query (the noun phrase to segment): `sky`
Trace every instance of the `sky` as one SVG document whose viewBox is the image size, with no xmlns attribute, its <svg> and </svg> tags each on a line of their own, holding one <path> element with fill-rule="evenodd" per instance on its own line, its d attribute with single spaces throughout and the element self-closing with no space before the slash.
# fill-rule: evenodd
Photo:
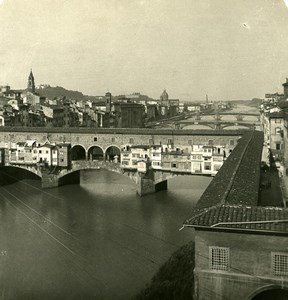
<svg viewBox="0 0 288 300">
<path fill-rule="evenodd" d="M 108 90 L 114 95 L 139 92 L 157 99 L 165 88 L 171 98 L 178 98 L 184 101 L 204 100 L 207 94 L 210 100 L 223 100 L 263 98 L 265 93 L 282 92 L 282 84 L 288 76 L 288 9 L 283 0 L 127 0 L 0 0 L 0 85 L 8 84 L 13 88 L 26 88 L 29 71 L 32 67 L 36 84 L 48 84 L 80 91 L 87 95 L 104 95 Z"/>
</svg>

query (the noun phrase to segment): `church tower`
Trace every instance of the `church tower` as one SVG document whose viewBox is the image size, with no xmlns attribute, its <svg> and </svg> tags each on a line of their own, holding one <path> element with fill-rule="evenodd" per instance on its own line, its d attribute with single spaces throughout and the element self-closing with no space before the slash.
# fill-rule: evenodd
<svg viewBox="0 0 288 300">
<path fill-rule="evenodd" d="M 34 77 L 32 72 L 32 68 L 31 70 L 28 78 L 28 82 L 27 87 L 28 91 L 29 91 L 33 93 L 35 92 L 35 84 Z"/>
<path fill-rule="evenodd" d="M 105 94 L 106 104 L 106 112 L 110 113 L 112 108 L 112 96 L 110 92 L 108 92 Z"/>
</svg>

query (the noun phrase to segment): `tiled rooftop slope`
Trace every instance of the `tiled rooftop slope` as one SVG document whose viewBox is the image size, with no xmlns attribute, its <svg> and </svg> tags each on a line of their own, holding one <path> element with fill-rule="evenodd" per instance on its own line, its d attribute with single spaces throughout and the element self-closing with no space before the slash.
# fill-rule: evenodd
<svg viewBox="0 0 288 300">
<path fill-rule="evenodd" d="M 243 136 L 229 157 L 203 194 L 192 213 L 190 218 L 184 222 L 184 226 L 217 228 L 228 229 L 237 229 L 254 231 L 277 232 L 287 234 L 288 230 L 288 222 L 282 220 L 288 220 L 288 209 L 277 207 L 263 207 L 257 206 L 258 202 L 259 190 L 260 173 L 261 155 L 263 143 L 263 133 L 255 131 L 249 132 Z"/>
<path fill-rule="evenodd" d="M 232 204 L 253 205 L 257 205 L 259 185 L 261 156 L 263 144 L 263 133 L 256 131 L 249 131 L 239 140 L 238 144 L 232 152 L 208 187 L 205 191 L 200 199 L 197 203 L 196 208 L 198 210 L 221 204 Z"/>
</svg>

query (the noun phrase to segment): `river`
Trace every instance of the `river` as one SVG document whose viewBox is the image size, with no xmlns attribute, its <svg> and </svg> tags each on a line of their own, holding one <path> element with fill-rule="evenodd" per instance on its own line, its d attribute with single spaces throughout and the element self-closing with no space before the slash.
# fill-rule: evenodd
<svg viewBox="0 0 288 300">
<path fill-rule="evenodd" d="M 168 181 L 168 190 L 143 197 L 136 196 L 136 188 L 133 182 L 122 175 L 103 170 L 86 171 L 81 174 L 81 185 L 70 185 L 48 190 L 41 190 L 39 181 L 27 180 L 0 187 L 0 226 L 0 299 L 42 299 L 85 299 L 128 299 L 139 292 L 174 251 L 192 239 L 192 228 L 178 232 L 183 220 L 187 219 L 193 207 L 211 180 L 211 177 L 191 176 L 179 176 Z"/>
</svg>

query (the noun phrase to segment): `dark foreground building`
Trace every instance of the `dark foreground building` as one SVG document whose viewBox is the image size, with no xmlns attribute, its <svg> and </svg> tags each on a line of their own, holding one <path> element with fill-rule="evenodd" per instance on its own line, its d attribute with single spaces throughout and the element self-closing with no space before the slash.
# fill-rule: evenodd
<svg viewBox="0 0 288 300">
<path fill-rule="evenodd" d="M 254 132 L 243 137 L 198 202 L 191 218 L 184 223 L 184 227 L 192 227 L 195 231 L 195 295 L 194 299 L 204 300 L 217 299 L 249 300 L 266 299 L 288 299 L 288 209 L 275 206 L 272 201 L 270 206 L 258 206 L 260 174 L 260 160 L 263 141 L 262 133 Z M 214 193 L 217 186 L 217 194 Z"/>
</svg>

